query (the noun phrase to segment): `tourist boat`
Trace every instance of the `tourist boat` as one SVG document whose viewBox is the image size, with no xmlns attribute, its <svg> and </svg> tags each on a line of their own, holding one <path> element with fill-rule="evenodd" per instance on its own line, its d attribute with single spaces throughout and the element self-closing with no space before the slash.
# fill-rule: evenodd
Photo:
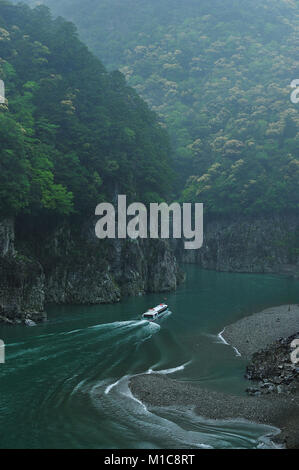
<svg viewBox="0 0 299 470">
<path fill-rule="evenodd" d="M 155 307 L 148 310 L 147 312 L 143 313 L 142 318 L 146 320 L 151 321 L 157 320 L 160 316 L 167 311 L 168 307 L 168 305 L 166 304 L 159 304 L 159 305 Z"/>
</svg>

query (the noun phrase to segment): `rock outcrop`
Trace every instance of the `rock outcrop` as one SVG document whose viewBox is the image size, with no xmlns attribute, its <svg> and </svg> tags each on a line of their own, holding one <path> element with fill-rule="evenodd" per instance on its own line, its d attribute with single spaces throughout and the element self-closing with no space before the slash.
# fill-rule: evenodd
<svg viewBox="0 0 299 470">
<path fill-rule="evenodd" d="M 290 357 L 292 350 L 291 345 L 294 339 L 299 339 L 299 332 L 287 338 L 281 338 L 270 346 L 254 354 L 246 370 L 246 378 L 254 382 L 254 386 L 248 387 L 247 392 L 251 395 L 260 395 L 273 393 L 299 395 L 299 365 L 292 362 Z"/>
<path fill-rule="evenodd" d="M 12 219 L 8 219 L 0 222 L 0 320 L 10 323 L 14 323 L 30 319 L 35 321 L 39 321 L 45 318 L 44 307 L 45 294 L 44 289 L 44 275 L 42 267 L 38 261 L 20 254 L 15 249 L 14 242 L 15 238 L 14 227 L 14 223 Z"/>
<path fill-rule="evenodd" d="M 47 302 L 66 303 L 88 303 L 92 304 L 116 302 L 126 295 L 139 295 L 148 292 L 161 292 L 174 290 L 183 277 L 169 243 L 162 240 L 141 239 L 135 240 L 128 239 L 122 240 L 99 240 L 95 238 L 92 223 L 76 235 L 67 227 L 62 227 L 46 239 L 41 255 L 41 261 L 45 270 L 46 298 Z"/>
<path fill-rule="evenodd" d="M 79 229 L 64 223 L 59 227 L 34 236 L 29 229 L 28 234 L 24 229 L 14 230 L 13 220 L 5 220 L 0 223 L 0 320 L 12 323 L 29 320 L 39 321 L 45 318 L 45 303 L 49 302 L 71 304 L 96 304 L 117 302 L 125 295 L 139 295 L 149 292 L 161 292 L 174 290 L 183 278 L 170 245 L 167 241 L 146 239 L 140 240 L 98 240 L 94 234 L 94 225 L 92 221 Z"/>
<path fill-rule="evenodd" d="M 179 243 L 177 250 L 178 257 L 183 261 L 189 263 L 196 263 L 204 268 L 221 271 L 263 273 L 283 273 L 299 278 L 299 213 L 271 214 L 263 216 L 237 216 L 230 218 L 224 218 L 210 219 L 204 216 L 204 242 L 202 248 L 198 250 L 183 250 Z"/>
</svg>

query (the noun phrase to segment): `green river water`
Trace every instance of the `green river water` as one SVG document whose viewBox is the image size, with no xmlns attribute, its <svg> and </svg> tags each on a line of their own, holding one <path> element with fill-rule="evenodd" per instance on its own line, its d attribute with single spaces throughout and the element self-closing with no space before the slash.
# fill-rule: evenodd
<svg viewBox="0 0 299 470">
<path fill-rule="evenodd" d="M 229 448 L 252 448 L 273 446 L 266 436 L 272 429 L 243 421 L 207 421 L 186 408 L 148 408 L 130 393 L 128 382 L 132 375 L 154 371 L 165 374 L 172 378 L 191 381 L 214 390 L 243 394 L 248 382 L 243 378 L 246 361 L 237 355 L 231 346 L 223 344 L 217 334 L 227 325 L 249 314 L 270 306 L 299 301 L 299 281 L 271 275 L 219 273 L 201 270 L 196 266 L 183 266 L 187 273 L 187 280 L 175 293 L 153 294 L 123 300 L 120 304 L 93 306 L 48 306 L 48 322 L 32 328 L 21 326 L 0 326 L 0 337 L 6 344 L 6 363 L 0 365 L 0 448 L 194 448 L 198 447 Z M 141 320 L 140 315 L 149 308 L 164 300 L 165 295 L 171 311 L 157 324 Z"/>
</svg>

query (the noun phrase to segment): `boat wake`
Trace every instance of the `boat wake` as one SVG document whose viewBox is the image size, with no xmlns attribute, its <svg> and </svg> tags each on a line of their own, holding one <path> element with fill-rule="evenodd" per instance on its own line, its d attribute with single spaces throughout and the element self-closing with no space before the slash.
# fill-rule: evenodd
<svg viewBox="0 0 299 470">
<path fill-rule="evenodd" d="M 64 331 L 29 337 L 25 340 L 26 348 L 19 350 L 17 344 L 10 343 L 9 379 L 14 383 L 15 377 L 21 375 L 25 384 L 32 368 L 42 361 L 44 366 L 40 373 L 39 380 L 35 382 L 36 392 L 39 397 L 38 406 L 32 408 L 31 420 L 35 423 L 35 437 L 39 439 L 42 447 L 51 447 L 57 445 L 56 436 L 63 430 L 60 436 L 61 447 L 84 448 L 147 448 L 151 449 L 198 448 L 233 448 L 268 447 L 272 445 L 262 439 L 274 431 L 252 424 L 229 422 L 208 421 L 196 415 L 191 408 L 150 407 L 134 396 L 130 388 L 131 377 L 142 374 L 179 374 L 191 364 L 196 366 L 196 358 L 189 362 L 184 350 L 164 329 L 159 336 L 160 324 L 143 320 L 130 320 L 105 323 Z M 18 413 L 22 414 L 25 392 L 25 400 L 31 402 L 30 387 L 18 391 Z M 15 397 L 11 397 L 10 407 L 16 406 Z M 47 390 L 42 387 L 46 380 Z M 186 362 L 180 363 L 182 356 Z"/>
<path fill-rule="evenodd" d="M 179 366 L 167 369 L 162 370 L 158 370 L 150 368 L 146 373 L 147 374 L 153 374 L 151 373 L 158 374 L 166 375 L 168 374 L 172 374 L 179 371 L 184 370 L 187 365 L 191 364 L 192 361 L 189 361 Z"/>
<path fill-rule="evenodd" d="M 196 433 L 188 432 L 173 421 L 160 416 L 146 408 L 148 407 L 133 395 L 129 386 L 129 383 L 132 376 L 124 376 L 116 382 L 110 385 L 105 387 L 103 383 L 96 384 L 88 393 L 95 408 L 100 415 L 107 414 L 111 423 L 111 419 L 116 422 L 118 427 L 123 425 L 127 430 L 128 436 L 136 435 L 142 443 L 142 448 L 182 448 L 211 448 L 211 446 L 206 444 L 201 443 L 199 437 Z M 105 397 L 103 397 L 103 388 Z"/>
<path fill-rule="evenodd" d="M 133 395 L 129 385 L 132 376 L 126 375 L 112 384 L 108 385 L 102 382 L 98 383 L 88 392 L 94 407 L 101 416 L 105 414 L 117 422 L 117 426 L 125 426 L 129 435 L 137 435 L 142 442 L 142 448 L 200 448 L 204 449 L 229 448 L 246 448 L 250 447 L 259 448 L 276 448 L 269 438 L 279 432 L 275 427 L 259 425 L 245 420 L 208 420 L 198 415 L 192 407 L 162 407 L 154 406 L 148 407 Z M 167 370 L 171 374 L 174 369 L 179 370 L 187 364 Z M 155 371 L 149 369 L 148 373 L 165 373 L 166 371 Z M 103 389 L 105 397 L 103 399 Z"/>
<path fill-rule="evenodd" d="M 184 370 L 186 366 L 190 364 L 193 361 L 189 361 L 179 366 L 163 370 L 158 370 L 151 368 L 150 368 L 143 374 L 161 374 L 163 375 L 172 374 L 178 371 Z M 141 375 L 144 373 L 139 373 L 141 374 L 136 374 L 129 376 L 125 376 L 119 379 L 106 387 L 105 392 L 106 395 L 110 393 L 111 390 L 115 387 L 123 380 L 128 377 L 130 378 L 134 376 Z"/>
<path fill-rule="evenodd" d="M 217 337 L 219 338 L 222 343 L 231 347 L 232 347 L 236 354 L 236 356 L 241 357 L 241 353 L 239 352 L 237 348 L 228 343 L 223 336 L 223 334 L 225 330 L 225 328 L 219 333 L 218 333 Z"/>
</svg>

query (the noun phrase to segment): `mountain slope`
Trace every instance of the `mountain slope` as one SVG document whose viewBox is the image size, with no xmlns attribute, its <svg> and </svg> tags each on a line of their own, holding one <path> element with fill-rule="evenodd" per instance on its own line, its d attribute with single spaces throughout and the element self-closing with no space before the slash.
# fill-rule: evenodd
<svg viewBox="0 0 299 470">
<path fill-rule="evenodd" d="M 6 215 L 14 215 L 25 210 L 33 214 L 43 211 L 65 215 L 74 212 L 85 215 L 85 210 L 92 214 L 97 203 L 104 199 L 114 197 L 114 191 L 123 192 L 135 198 L 147 199 L 165 197 L 169 194 L 171 174 L 169 163 L 170 153 L 167 136 L 158 124 L 155 116 L 133 90 L 127 86 L 120 72 L 108 73 L 103 66 L 78 39 L 75 26 L 61 19 L 53 20 L 47 8 L 39 7 L 31 11 L 27 6 L 16 6 L 4 1 L 0 1 L 0 78 L 5 81 L 7 104 L 1 106 L 0 119 L 1 163 L 1 212 Z"/>
<path fill-rule="evenodd" d="M 113 202 L 117 193 L 124 193 L 132 200 L 155 201 L 170 197 L 172 172 L 170 165 L 170 150 L 167 134 L 159 125 L 155 115 L 118 72 L 108 73 L 98 59 L 79 41 L 74 25 L 61 19 L 53 20 L 47 8 L 41 7 L 31 10 L 27 5 L 15 6 L 8 2 L 0 0 L 0 79 L 5 82 L 6 100 L 0 106 L 0 320 L 11 323 L 45 318 L 45 302 L 88 304 L 119 301 L 122 295 L 139 295 L 146 292 L 174 289 L 181 277 L 174 255 L 165 240 L 97 240 L 94 231 L 94 213 L 96 205 L 104 200 Z"/>
<path fill-rule="evenodd" d="M 121 68 L 129 82 L 159 115 L 169 131 L 176 149 L 176 169 L 179 174 L 181 188 L 189 176 L 196 175 L 188 182 L 184 195 L 185 200 L 201 200 L 211 212 L 247 211 L 258 212 L 298 208 L 299 199 L 296 188 L 299 180 L 298 165 L 298 107 L 290 102 L 290 82 L 299 76 L 299 69 L 297 57 L 299 30 L 298 2 L 287 0 L 187 0 L 183 2 L 176 0 L 87 0 L 83 3 L 76 0 L 44 0 L 55 12 L 73 20 L 78 26 L 80 35 L 109 68 Z"/>
</svg>

